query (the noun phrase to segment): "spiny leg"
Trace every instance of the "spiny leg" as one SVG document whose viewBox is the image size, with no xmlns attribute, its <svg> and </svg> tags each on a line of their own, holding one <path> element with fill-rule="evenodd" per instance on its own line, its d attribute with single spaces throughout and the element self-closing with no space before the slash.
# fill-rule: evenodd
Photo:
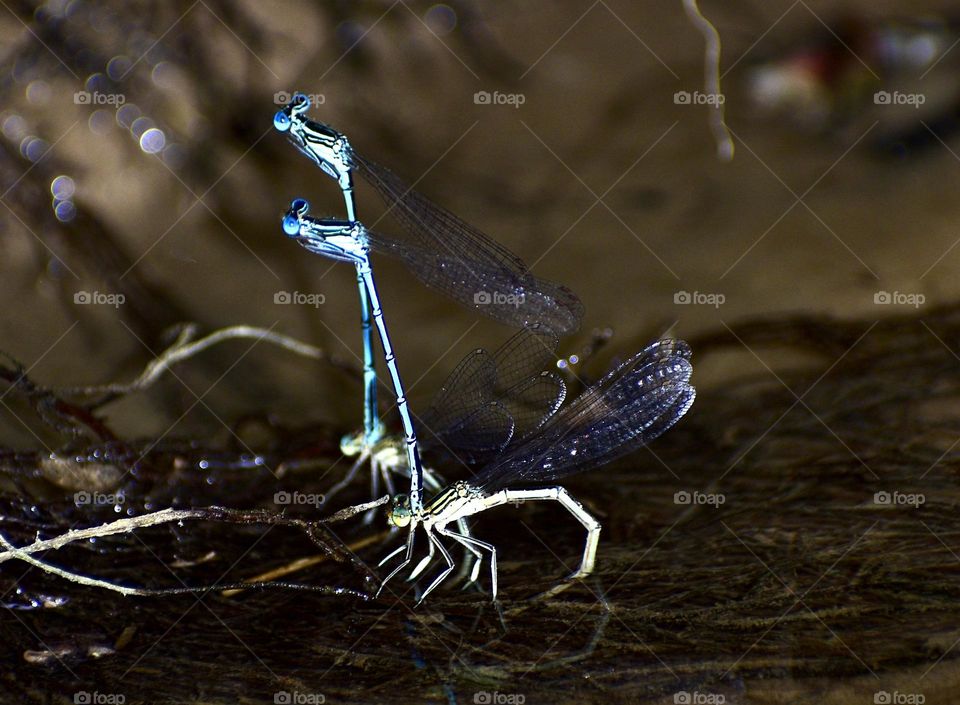
<svg viewBox="0 0 960 705">
<path fill-rule="evenodd" d="M 464 555 L 460 570 L 455 579 L 458 580 L 464 580 L 470 573 L 470 578 L 465 581 L 463 588 L 465 589 L 475 582 L 480 569 L 480 565 L 483 557 L 481 553 L 469 543 L 461 542 L 468 550 Z M 471 536 L 468 525 L 464 517 L 457 519 L 456 523 L 461 535 L 468 537 Z M 475 559 L 471 569 L 471 556 Z"/>
<path fill-rule="evenodd" d="M 477 555 L 478 559 L 474 566 L 468 585 L 474 582 L 478 579 L 480 569 L 482 565 L 482 555 L 476 549 L 486 550 L 490 552 L 491 580 L 491 586 L 492 598 L 496 601 L 497 589 L 497 565 L 496 548 L 491 544 L 480 540 L 473 537 L 468 534 L 459 534 L 444 527 L 437 526 L 437 531 L 443 535 L 447 536 L 459 542 Z"/>
<path fill-rule="evenodd" d="M 382 477 L 384 481 L 386 489 L 390 497 L 394 497 L 396 495 L 392 480 L 389 475 L 389 470 L 378 457 L 375 453 L 371 457 L 371 483 L 372 497 L 377 498 L 379 494 L 379 484 Z M 372 523 L 377 515 L 377 511 L 373 509 L 366 513 L 363 520 L 364 525 L 368 525 Z"/>
<path fill-rule="evenodd" d="M 424 592 L 416 604 L 418 605 L 441 583 L 445 580 L 454 569 L 454 561 L 447 550 L 433 532 L 427 529 L 426 532 L 432 545 L 435 545 L 442 555 L 448 567 L 436 578 Z"/>
<path fill-rule="evenodd" d="M 324 496 L 324 501 L 327 501 L 351 483 L 359 469 L 370 456 L 370 451 L 366 448 L 364 448 L 343 479 L 328 490 Z M 376 492 L 372 496 L 376 498 Z"/>
<path fill-rule="evenodd" d="M 380 461 L 377 461 L 377 467 L 376 469 L 378 473 L 383 479 L 386 488 L 389 495 L 392 497 L 396 496 L 396 490 L 392 479 L 391 468 Z"/>
<path fill-rule="evenodd" d="M 379 486 L 380 474 L 377 470 L 378 463 L 375 457 L 371 457 L 370 479 L 371 491 L 371 497 L 377 498 L 379 492 Z M 367 512 L 362 522 L 366 525 L 369 525 L 374 519 L 376 513 L 372 510 Z M 393 497 L 392 492 L 389 496 Z"/>
<path fill-rule="evenodd" d="M 469 550 L 465 554 L 460 573 L 458 577 L 465 576 L 469 571 L 472 575 L 465 585 L 465 587 L 476 581 L 482 560 L 482 554 L 468 542 L 459 542 Z M 417 578 L 429 565 L 435 556 L 433 543 L 431 543 L 428 553 L 414 569 L 410 574 L 407 580 L 411 581 Z M 462 518 L 457 521 L 458 526 L 467 538 L 471 538 L 465 522 Z M 476 557 L 476 561 L 473 565 L 471 570 L 470 560 L 471 556 Z"/>
<path fill-rule="evenodd" d="M 423 472 L 424 485 L 430 489 L 433 493 L 437 493 L 443 488 L 444 484 L 442 478 L 436 473 L 424 467 Z M 471 571 L 471 556 L 475 556 L 477 560 L 482 559 L 482 555 L 469 545 L 463 544 L 470 550 L 464 556 L 459 573 L 456 577 L 457 581 L 462 579 Z M 457 525 L 463 535 L 470 536 L 469 528 L 465 519 L 461 517 L 457 521 Z M 466 583 L 465 587 L 476 580 L 473 578 Z"/>
<path fill-rule="evenodd" d="M 435 555 L 435 547 L 432 533 L 428 531 L 428 538 L 430 538 L 428 552 L 427 556 L 424 557 L 411 572 L 407 579 L 407 583 L 416 579 L 427 567 L 433 559 Z"/>
<path fill-rule="evenodd" d="M 388 582 L 411 562 L 414 548 L 414 543 L 416 523 L 410 524 L 410 531 L 406 547 L 406 555 L 404 559 L 382 582 L 377 592 L 375 597 L 378 597 Z M 402 550 L 403 546 L 387 555 L 378 565 L 378 567 L 382 566 L 388 561 Z"/>
</svg>

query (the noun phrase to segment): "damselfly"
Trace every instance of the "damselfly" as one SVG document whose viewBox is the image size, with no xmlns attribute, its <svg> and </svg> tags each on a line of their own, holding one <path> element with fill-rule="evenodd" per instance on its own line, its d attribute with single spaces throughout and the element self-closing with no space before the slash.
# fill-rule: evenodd
<svg viewBox="0 0 960 705">
<path fill-rule="evenodd" d="M 402 225 L 403 236 L 378 235 L 370 239 L 373 249 L 400 259 L 413 274 L 428 286 L 490 318 L 517 328 L 536 324 L 560 336 L 576 330 L 584 309 L 576 295 L 563 286 L 534 276 L 521 259 L 477 229 L 416 191 L 391 171 L 356 152 L 344 135 L 329 126 L 305 117 L 311 101 L 305 96 L 297 93 L 288 105 L 276 113 L 273 123 L 277 129 L 288 134 L 292 143 L 340 185 L 346 208 L 346 221 L 340 224 L 346 230 L 357 222 L 353 174 L 356 170 L 382 197 L 391 213 Z M 377 412 L 375 371 L 368 287 L 358 275 L 364 355 L 364 423 L 362 444 L 369 457 L 384 432 Z M 350 452 L 357 439 L 349 435 L 343 439 L 343 451 Z"/>
<path fill-rule="evenodd" d="M 381 561 L 381 566 L 405 550 L 402 562 L 387 575 L 380 590 L 413 560 L 416 529 L 422 527 L 429 542 L 429 552 L 411 572 L 410 580 L 422 573 L 438 551 L 447 565 L 422 594 L 420 602 L 449 576 L 455 565 L 440 537 L 451 539 L 475 554 L 480 550 L 489 553 L 493 599 L 497 593 L 497 549 L 491 544 L 448 528 L 449 524 L 504 504 L 546 500 L 557 501 L 585 527 L 587 534 L 580 566 L 568 579 L 583 578 L 593 571 L 601 526 L 562 486 L 544 484 L 605 464 L 651 441 L 674 425 L 688 411 L 696 395 L 690 380 L 692 370 L 689 347 L 681 340 L 660 340 L 613 370 L 550 418 L 538 431 L 511 445 L 470 479 L 453 483 L 436 494 L 425 506 L 418 507 L 405 495 L 395 497 L 387 518 L 397 527 L 409 527 L 408 541 Z M 477 580 L 482 561 L 475 562 L 470 580 Z M 517 488 L 526 484 L 542 485 L 531 489 Z"/>
</svg>

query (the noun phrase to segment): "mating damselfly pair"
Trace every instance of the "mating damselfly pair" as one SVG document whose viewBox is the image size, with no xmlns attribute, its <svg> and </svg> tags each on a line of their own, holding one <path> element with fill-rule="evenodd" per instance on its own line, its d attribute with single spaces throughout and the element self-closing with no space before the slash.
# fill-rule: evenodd
<svg viewBox="0 0 960 705">
<path fill-rule="evenodd" d="M 470 535 L 466 518 L 507 503 L 546 500 L 557 501 L 586 528 L 587 537 L 580 565 L 570 578 L 584 577 L 593 570 L 601 525 L 563 487 L 553 484 L 565 477 L 611 461 L 651 441 L 676 423 L 694 402 L 689 347 L 681 340 L 659 340 L 619 365 L 564 406 L 566 387 L 552 368 L 559 337 L 577 330 L 584 309 L 578 298 L 567 287 L 535 277 L 521 259 L 454 214 L 427 199 L 391 171 L 357 153 L 343 134 L 306 116 L 310 101 L 299 93 L 274 118 L 275 127 L 340 186 L 346 209 L 345 219 L 313 217 L 306 199 L 294 199 L 282 221 L 283 231 L 309 251 L 356 266 L 364 357 L 364 423 L 362 431 L 341 440 L 342 452 L 358 457 L 343 482 L 349 482 L 363 464 L 369 461 L 374 495 L 382 480 L 393 498 L 387 517 L 393 526 L 408 529 L 407 541 L 381 561 L 381 565 L 398 556 L 401 562 L 383 579 L 382 587 L 413 561 L 417 528 L 424 530 L 429 551 L 411 570 L 409 580 L 421 575 L 438 553 L 446 565 L 420 596 L 421 601 L 450 575 L 456 565 L 443 538 L 458 544 L 475 559 L 468 582 L 477 581 L 485 554 L 489 558 L 492 596 L 497 596 L 497 548 Z M 424 284 L 493 319 L 521 330 L 492 355 L 483 350 L 473 351 L 455 368 L 425 415 L 415 416 L 409 406 L 371 267 L 370 252 L 396 257 Z M 377 191 L 403 230 L 400 236 L 370 231 L 358 220 L 354 188 L 355 171 Z M 373 335 L 376 328 L 403 429 L 403 439 L 389 438 L 379 417 Z M 421 448 L 443 450 L 478 468 L 471 477 L 445 486 L 421 461 Z M 393 474 L 410 476 L 409 494 L 394 491 Z M 492 291 L 502 295 L 496 298 L 479 296 Z M 433 493 L 427 501 L 424 485 Z"/>
</svg>

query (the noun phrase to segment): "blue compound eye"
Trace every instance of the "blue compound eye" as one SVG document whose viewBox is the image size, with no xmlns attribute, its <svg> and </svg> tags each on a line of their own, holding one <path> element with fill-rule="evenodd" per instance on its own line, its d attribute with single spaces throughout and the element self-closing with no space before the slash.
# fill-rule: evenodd
<svg viewBox="0 0 960 705">
<path fill-rule="evenodd" d="M 297 216 L 291 213 L 287 213 L 282 220 L 282 227 L 285 234 L 290 237 L 295 237 L 299 235 L 300 229 L 300 224 Z"/>
<path fill-rule="evenodd" d="M 284 132 L 290 129 L 291 125 L 291 121 L 290 116 L 285 113 L 285 111 L 281 110 L 276 113 L 274 117 L 274 127 L 279 131 Z"/>
</svg>

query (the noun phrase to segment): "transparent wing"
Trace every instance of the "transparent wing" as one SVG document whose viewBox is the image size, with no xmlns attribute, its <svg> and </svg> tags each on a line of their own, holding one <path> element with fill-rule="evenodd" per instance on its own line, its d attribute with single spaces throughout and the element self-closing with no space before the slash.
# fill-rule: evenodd
<svg viewBox="0 0 960 705">
<path fill-rule="evenodd" d="M 480 471 L 471 483 L 490 493 L 514 484 L 528 482 L 550 482 L 607 463 L 652 440 L 668 429 L 687 412 L 695 397 L 695 389 L 689 384 L 692 371 L 689 346 L 681 340 L 662 340 L 653 344 L 611 372 L 556 414 L 536 433 L 508 448 L 506 452 Z"/>
<path fill-rule="evenodd" d="M 430 407 L 422 417 L 423 443 L 426 452 L 441 447 L 470 464 L 476 464 L 501 451 L 515 438 L 521 437 L 539 426 L 558 409 L 565 395 L 565 385 L 557 374 L 543 370 L 554 363 L 557 337 L 537 325 L 514 334 L 492 354 L 482 349 L 474 350 L 460 362 L 442 386 Z"/>
<path fill-rule="evenodd" d="M 376 189 L 401 225 L 408 238 L 404 241 L 381 234 L 371 234 L 371 245 L 375 250 L 399 258 L 424 283 L 477 312 L 511 326 L 520 328 L 537 322 L 560 336 L 578 329 L 583 313 L 583 305 L 573 292 L 559 284 L 534 277 L 520 258 L 471 225 L 412 189 L 406 182 L 386 168 L 354 153 L 353 160 L 357 171 Z"/>
</svg>

